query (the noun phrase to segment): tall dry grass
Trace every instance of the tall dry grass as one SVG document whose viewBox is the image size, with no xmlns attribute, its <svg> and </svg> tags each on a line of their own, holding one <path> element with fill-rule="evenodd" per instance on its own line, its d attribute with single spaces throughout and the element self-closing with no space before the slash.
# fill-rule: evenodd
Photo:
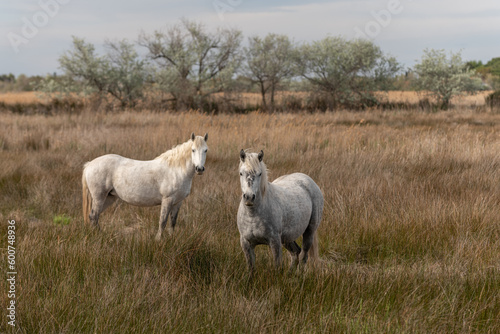
<svg viewBox="0 0 500 334">
<path fill-rule="evenodd" d="M 107 114 L 85 112 L 78 115 L 34 116 L 0 114 L 0 239 L 6 249 L 7 219 L 17 220 L 17 326 L 13 331 L 2 316 L 0 332 L 37 333 L 60 333 L 269 332 L 500 333 L 500 115 L 459 110 L 432 114 L 404 112 L 381 112 L 302 114 L 201 115 L 196 113 L 162 114 L 128 112 Z M 319 231 L 321 264 L 318 269 L 291 275 L 283 271 L 274 272 L 268 250 L 258 246 L 256 276 L 248 282 L 245 261 L 239 245 L 236 216 L 240 195 L 237 168 L 240 148 L 263 149 L 271 180 L 282 174 L 299 171 L 311 175 L 326 195 L 324 215 Z M 192 130 L 198 134 L 209 133 L 209 149 L 204 176 L 194 178 L 192 192 L 181 208 L 175 237 L 154 242 L 160 208 L 136 208 L 120 202 L 101 215 L 101 233 L 82 223 L 80 182 L 83 163 L 108 152 L 139 159 L 150 159 L 188 138 Z M 6 282 L 2 280 L 1 305 L 7 305 Z M 69 225 L 60 224 L 60 216 L 69 217 Z M 3 255 L 0 268 L 7 268 Z"/>
</svg>

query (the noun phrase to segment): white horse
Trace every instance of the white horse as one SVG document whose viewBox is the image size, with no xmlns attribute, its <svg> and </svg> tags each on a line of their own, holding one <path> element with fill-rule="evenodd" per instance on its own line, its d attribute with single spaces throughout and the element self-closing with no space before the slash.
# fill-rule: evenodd
<svg viewBox="0 0 500 334">
<path fill-rule="evenodd" d="M 250 274 L 252 274 L 255 261 L 254 249 L 256 245 L 265 244 L 270 246 L 277 267 L 281 266 L 282 244 L 290 253 L 292 261 L 290 270 L 294 269 L 300 262 L 305 265 L 310 251 L 313 260 L 318 259 L 318 249 L 316 232 L 322 216 L 324 199 L 321 190 L 309 176 L 299 173 L 282 176 L 270 184 L 267 179 L 267 169 L 263 161 L 263 150 L 258 153 L 246 153 L 241 149 L 239 167 L 242 196 L 237 217 L 237 223 L 240 234 L 240 242 L 248 264 Z M 295 241 L 302 235 L 302 250 Z"/>
<path fill-rule="evenodd" d="M 192 134 L 189 140 L 162 154 L 153 160 L 147 161 L 132 160 L 115 154 L 110 154 L 99 157 L 85 164 L 82 177 L 83 199 L 83 212 L 85 223 L 90 221 L 99 229 L 98 219 L 100 214 L 118 198 L 130 204 L 138 206 L 154 206 L 161 205 L 161 212 L 158 231 L 155 239 L 160 240 L 170 214 L 169 234 L 173 233 L 181 203 L 190 193 L 193 177 L 195 172 L 200 175 L 206 170 L 204 166 L 206 158 L 208 133 L 203 137 Z"/>
</svg>

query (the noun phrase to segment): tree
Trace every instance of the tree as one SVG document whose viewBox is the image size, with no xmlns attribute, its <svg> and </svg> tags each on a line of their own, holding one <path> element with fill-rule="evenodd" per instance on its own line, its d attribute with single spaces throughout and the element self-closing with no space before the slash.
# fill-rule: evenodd
<svg viewBox="0 0 500 334">
<path fill-rule="evenodd" d="M 500 57 L 496 57 L 498 58 L 493 58 L 484 65 L 484 67 L 488 69 L 491 74 L 498 76 L 500 76 Z"/>
<path fill-rule="evenodd" d="M 139 39 L 139 44 L 147 48 L 149 52 L 148 57 L 156 62 L 157 68 L 154 74 L 154 80 L 158 82 L 161 88 L 171 93 L 175 101 L 180 105 L 185 104 L 189 105 L 189 97 L 194 96 L 195 102 L 201 110 L 203 100 L 210 95 L 228 88 L 228 84 L 240 63 L 239 49 L 241 42 L 241 32 L 233 29 L 219 29 L 214 33 L 209 33 L 202 24 L 186 20 L 182 20 L 180 24 L 170 27 L 166 32 L 156 31 L 150 35 L 141 32 Z"/>
<path fill-rule="evenodd" d="M 266 94 L 270 89 L 270 110 L 274 111 L 274 100 L 276 88 L 283 79 L 290 78 L 294 72 L 292 51 L 293 53 L 293 46 L 288 37 L 284 35 L 269 34 L 263 39 L 257 36 L 249 38 L 249 46 L 245 48 L 246 64 L 244 68 L 244 72 L 251 80 L 259 85 L 262 98 L 262 108 L 267 111 Z"/>
<path fill-rule="evenodd" d="M 395 58 L 384 55 L 380 48 L 370 41 L 361 39 L 351 40 L 346 40 L 340 37 L 328 37 L 322 40 L 302 45 L 296 55 L 296 63 L 300 76 L 310 81 L 317 91 L 327 94 L 333 101 L 333 107 L 342 106 L 359 108 L 376 103 L 376 99 L 373 93 L 377 90 L 383 88 L 392 77 L 401 69 Z"/>
<path fill-rule="evenodd" d="M 11 73 L 7 74 L 4 74 L 0 75 L 0 80 L 1 82 L 14 83 L 16 81 L 16 77 Z"/>
<path fill-rule="evenodd" d="M 416 74 L 416 84 L 418 89 L 429 92 L 436 100 L 438 107 L 444 110 L 448 109 L 452 97 L 465 92 L 475 92 L 481 88 L 481 80 L 474 77 L 475 71 L 470 69 L 462 59 L 460 52 L 456 53 L 451 53 L 448 59 L 445 50 L 425 49 L 421 61 L 414 66 L 414 70 Z"/>
<path fill-rule="evenodd" d="M 86 43 L 84 39 L 73 37 L 73 49 L 65 52 L 59 59 L 60 68 L 72 84 L 65 87 L 68 90 L 78 90 L 81 85 L 85 93 L 96 92 L 102 95 L 106 93 L 107 79 L 106 75 L 104 73 L 105 69 L 108 65 L 104 57 L 96 55 L 94 44 Z"/>
<path fill-rule="evenodd" d="M 73 49 L 66 51 L 59 59 L 60 68 L 65 74 L 57 80 L 52 76 L 48 76 L 40 85 L 41 90 L 48 93 L 64 93 L 77 92 L 85 95 L 96 94 L 105 98 L 108 94 L 120 101 L 122 106 L 133 106 L 142 95 L 143 91 L 143 85 L 146 79 L 145 63 L 139 57 L 132 44 L 124 40 L 116 42 L 107 41 L 105 45 L 109 52 L 103 56 L 95 54 L 95 47 L 90 43 L 86 43 L 84 39 L 73 37 Z"/>
<path fill-rule="evenodd" d="M 109 62 L 108 69 L 108 76 L 107 91 L 124 105 L 134 106 L 138 99 L 143 98 L 143 91 L 146 75 L 145 62 L 140 59 L 133 45 L 125 40 L 115 42 L 107 41 L 105 45 L 108 49 L 107 58 Z"/>
</svg>

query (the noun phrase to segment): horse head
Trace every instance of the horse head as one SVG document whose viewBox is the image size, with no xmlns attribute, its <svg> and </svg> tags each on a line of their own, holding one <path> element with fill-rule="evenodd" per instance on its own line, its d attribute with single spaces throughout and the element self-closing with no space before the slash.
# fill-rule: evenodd
<svg viewBox="0 0 500 334">
<path fill-rule="evenodd" d="M 242 149 L 240 152 L 240 164 L 239 168 L 241 189 L 243 194 L 242 197 L 246 206 L 253 206 L 264 194 L 267 181 L 267 169 L 265 165 L 262 161 L 264 154 L 262 150 L 258 153 L 247 153 Z"/>
<path fill-rule="evenodd" d="M 191 156 L 192 160 L 195 170 L 198 175 L 202 175 L 205 170 L 204 163 L 205 165 L 207 150 L 208 152 L 208 147 L 206 143 L 208 139 L 208 134 L 206 133 L 204 137 L 196 136 L 193 132 L 191 135 L 192 146 L 191 149 L 192 151 Z"/>
</svg>

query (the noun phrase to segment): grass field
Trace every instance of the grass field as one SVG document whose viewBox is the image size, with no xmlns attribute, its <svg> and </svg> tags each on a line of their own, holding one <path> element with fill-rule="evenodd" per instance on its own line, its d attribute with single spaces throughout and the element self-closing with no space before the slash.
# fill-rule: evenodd
<svg viewBox="0 0 500 334">
<path fill-rule="evenodd" d="M 16 328 L 6 325 L 7 281 L 1 279 L 2 333 L 283 333 L 500 333 L 500 114 L 478 113 L 466 109 L 435 113 L 403 112 L 346 112 L 303 114 L 202 115 L 197 113 L 158 114 L 142 112 L 60 114 L 56 116 L 0 114 L 0 227 L 1 269 L 7 272 L 7 221 L 16 221 Z M 238 153 L 241 148 L 263 149 L 271 180 L 283 174 L 299 171 L 311 175 L 325 195 L 325 210 L 319 233 L 321 263 L 318 268 L 295 274 L 274 270 L 267 247 L 258 247 L 255 277 L 249 282 L 236 224 L 236 214 L 239 201 Z M 195 176 L 192 192 L 181 208 L 175 236 L 154 242 L 160 208 L 136 208 L 120 202 L 101 215 L 101 233 L 83 224 L 81 213 L 81 173 L 84 162 L 110 152 L 137 159 L 151 159 L 187 139 L 192 131 L 198 134 L 209 133 L 209 149 L 204 176 Z"/>
</svg>

